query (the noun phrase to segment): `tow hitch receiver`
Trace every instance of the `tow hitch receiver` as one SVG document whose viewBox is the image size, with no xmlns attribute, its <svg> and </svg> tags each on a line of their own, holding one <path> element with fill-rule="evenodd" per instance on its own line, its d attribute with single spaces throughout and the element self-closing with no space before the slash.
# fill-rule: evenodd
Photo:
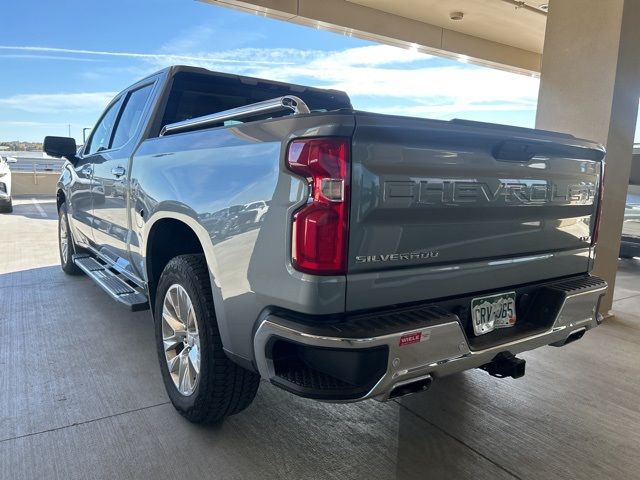
<svg viewBox="0 0 640 480">
<path fill-rule="evenodd" d="M 519 358 L 508 352 L 502 352 L 497 355 L 491 362 L 479 367 L 495 377 L 502 378 L 511 377 L 515 379 L 524 376 L 526 361 L 523 359 Z"/>
</svg>

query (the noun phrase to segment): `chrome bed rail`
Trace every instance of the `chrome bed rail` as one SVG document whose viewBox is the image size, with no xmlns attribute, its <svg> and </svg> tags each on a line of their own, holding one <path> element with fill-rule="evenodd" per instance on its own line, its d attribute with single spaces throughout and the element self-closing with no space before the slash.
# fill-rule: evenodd
<svg viewBox="0 0 640 480">
<path fill-rule="evenodd" d="M 205 127 L 230 120 L 236 120 L 257 115 L 270 113 L 288 109 L 294 112 L 292 114 L 307 114 L 311 112 L 303 100 L 296 96 L 288 95 L 252 104 L 207 115 L 165 125 L 160 132 L 160 136 Z"/>
</svg>

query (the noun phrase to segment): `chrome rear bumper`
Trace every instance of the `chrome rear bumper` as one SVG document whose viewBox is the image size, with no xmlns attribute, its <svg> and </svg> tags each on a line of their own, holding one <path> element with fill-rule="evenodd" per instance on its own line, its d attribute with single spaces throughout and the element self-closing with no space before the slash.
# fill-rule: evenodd
<svg viewBox="0 0 640 480">
<path fill-rule="evenodd" d="M 483 349 L 474 349 L 465 333 L 460 320 L 457 316 L 434 305 L 386 316 L 364 321 L 356 320 L 357 325 L 325 327 L 300 323 L 276 314 L 269 315 L 260 323 L 254 338 L 254 348 L 257 367 L 262 377 L 270 380 L 275 384 L 298 394 L 295 387 L 289 384 L 291 377 L 280 378 L 269 350 L 274 341 L 282 340 L 327 351 L 383 348 L 387 349 L 386 371 L 382 372 L 377 380 L 359 394 L 351 398 L 333 398 L 329 395 L 316 396 L 309 394 L 304 396 L 332 401 L 354 401 L 370 398 L 386 401 L 398 387 L 423 380 L 440 377 L 487 364 L 502 352 L 516 354 L 546 345 L 562 346 L 581 332 L 595 328 L 601 322 L 597 310 L 599 302 L 607 287 L 607 283 L 597 277 L 589 276 L 544 285 L 546 294 L 556 306 L 553 321 L 545 323 L 551 326 L 527 335 L 514 336 L 513 340 Z M 368 321 L 372 325 L 371 336 L 361 334 Z M 326 378 L 319 376 L 318 388 L 327 383 Z M 304 372 L 295 378 L 312 375 Z"/>
</svg>

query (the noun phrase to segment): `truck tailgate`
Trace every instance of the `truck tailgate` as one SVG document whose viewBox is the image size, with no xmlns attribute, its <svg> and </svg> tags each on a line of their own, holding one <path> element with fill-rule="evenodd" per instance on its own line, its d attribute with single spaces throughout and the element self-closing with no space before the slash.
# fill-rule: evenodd
<svg viewBox="0 0 640 480">
<path fill-rule="evenodd" d="M 591 238 L 595 223 L 603 150 L 599 145 L 569 136 L 542 131 L 456 120 L 447 122 L 371 114 L 358 112 L 352 146 L 351 208 L 347 289 L 347 310 L 376 306 L 419 301 L 513 286 L 587 271 L 591 260 Z"/>
</svg>

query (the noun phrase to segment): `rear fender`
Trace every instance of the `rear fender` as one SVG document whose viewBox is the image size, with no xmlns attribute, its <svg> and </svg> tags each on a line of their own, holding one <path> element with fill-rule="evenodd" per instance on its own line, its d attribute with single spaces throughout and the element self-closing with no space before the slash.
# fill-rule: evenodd
<svg viewBox="0 0 640 480">
<path fill-rule="evenodd" d="M 200 243 L 206 259 L 209 271 L 210 281 L 218 325 L 222 339 L 223 347 L 231 344 L 223 307 L 222 294 L 218 280 L 218 265 L 213 250 L 213 245 L 207 230 L 193 217 L 197 214 L 192 211 L 188 214 L 173 211 L 157 210 L 144 225 L 141 231 L 141 240 L 140 251 L 144 253 L 144 262 L 143 275 L 147 286 L 149 281 L 148 274 L 146 254 L 148 250 L 148 239 L 153 228 L 160 220 L 171 219 L 181 222 L 192 230 Z M 183 210 L 188 210 L 185 206 Z"/>
</svg>

